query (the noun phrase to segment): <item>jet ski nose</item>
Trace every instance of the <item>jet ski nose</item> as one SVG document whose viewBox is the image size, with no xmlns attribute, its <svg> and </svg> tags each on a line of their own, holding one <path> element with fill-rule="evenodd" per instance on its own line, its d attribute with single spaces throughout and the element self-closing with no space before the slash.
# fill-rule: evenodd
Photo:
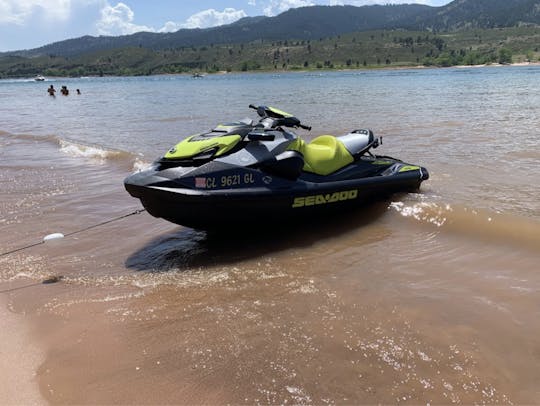
<svg viewBox="0 0 540 406">
<path fill-rule="evenodd" d="M 139 198 L 144 188 L 162 183 L 168 180 L 162 177 L 158 176 L 155 170 L 150 169 L 143 171 L 134 173 L 124 179 L 124 185 L 126 189 L 131 195 Z"/>
<path fill-rule="evenodd" d="M 421 180 L 424 181 L 429 179 L 429 174 L 428 170 L 425 167 L 421 167 L 420 170 L 421 176 Z"/>
</svg>

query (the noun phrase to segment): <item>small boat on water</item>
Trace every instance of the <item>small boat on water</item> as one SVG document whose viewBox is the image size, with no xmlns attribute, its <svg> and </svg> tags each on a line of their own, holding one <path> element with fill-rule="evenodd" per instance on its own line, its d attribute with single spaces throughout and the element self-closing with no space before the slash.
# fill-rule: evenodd
<svg viewBox="0 0 540 406">
<path fill-rule="evenodd" d="M 45 77 L 41 75 L 36 75 L 34 79 L 36 81 L 45 81 Z"/>
<path fill-rule="evenodd" d="M 369 130 L 359 129 L 338 137 L 322 135 L 307 143 L 287 128 L 311 129 L 294 116 L 272 107 L 249 105 L 261 116 L 258 122 L 248 119 L 218 126 L 207 132 L 188 137 L 175 146 L 147 170 L 135 173 L 125 179 L 125 188 L 134 197 L 139 199 L 150 214 L 177 224 L 199 229 L 235 229 L 241 226 L 265 228 L 300 221 L 316 222 L 320 217 L 332 214 L 343 215 L 344 209 L 357 207 L 367 202 L 387 197 L 394 193 L 414 191 L 429 177 L 427 169 L 392 157 L 372 154 L 370 150 L 379 147 L 382 141 Z"/>
<path fill-rule="evenodd" d="M 193 74 L 192 77 L 195 78 L 202 78 L 205 76 L 202 74 L 197 72 Z"/>
</svg>

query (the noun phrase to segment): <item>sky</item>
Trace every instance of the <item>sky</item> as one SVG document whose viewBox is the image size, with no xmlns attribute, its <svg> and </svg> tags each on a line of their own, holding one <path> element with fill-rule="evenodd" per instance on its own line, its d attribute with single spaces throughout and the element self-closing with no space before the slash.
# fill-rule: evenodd
<svg viewBox="0 0 540 406">
<path fill-rule="evenodd" d="M 290 8 L 314 5 L 362 5 L 396 3 L 415 3 L 436 6 L 447 4 L 451 0 L 225 0 L 56 0 L 0 0 L 0 52 L 34 48 L 54 42 L 86 35 L 124 35 L 140 31 L 161 32 L 171 32 L 183 28 L 204 28 L 231 23 L 245 16 L 274 16 Z"/>
</svg>

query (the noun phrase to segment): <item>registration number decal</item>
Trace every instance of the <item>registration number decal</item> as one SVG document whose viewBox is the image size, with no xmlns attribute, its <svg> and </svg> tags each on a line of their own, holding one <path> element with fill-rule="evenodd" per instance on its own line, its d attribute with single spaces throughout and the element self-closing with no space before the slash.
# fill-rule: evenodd
<svg viewBox="0 0 540 406">
<path fill-rule="evenodd" d="M 255 183 L 255 176 L 251 173 L 246 173 L 244 174 L 238 174 L 222 176 L 214 177 L 195 177 L 195 187 L 204 189 L 227 188 L 237 186 L 250 185 Z"/>
</svg>

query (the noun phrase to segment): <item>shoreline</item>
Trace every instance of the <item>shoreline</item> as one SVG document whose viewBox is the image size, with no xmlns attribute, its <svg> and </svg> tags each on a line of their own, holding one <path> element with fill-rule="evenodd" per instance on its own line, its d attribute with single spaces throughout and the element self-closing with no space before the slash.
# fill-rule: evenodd
<svg viewBox="0 0 540 406">
<path fill-rule="evenodd" d="M 419 65 L 385 66 L 362 67 L 350 68 L 322 69 L 287 69 L 265 70 L 232 71 L 204 72 L 202 77 L 196 77 L 199 79 L 209 76 L 213 76 L 247 74 L 273 74 L 319 72 L 323 73 L 334 72 L 352 72 L 357 71 L 361 72 L 380 71 L 415 70 L 434 69 L 454 69 L 477 68 L 504 67 L 515 67 L 540 66 L 540 61 L 536 62 L 520 62 L 505 64 L 496 63 L 473 65 L 433 66 Z M 158 77 L 175 76 L 188 77 L 192 77 L 195 72 L 186 72 L 184 73 L 166 73 L 147 75 L 107 75 L 101 76 L 97 75 L 91 76 L 76 77 L 50 76 L 46 78 L 44 82 L 51 80 L 64 80 L 68 79 L 72 80 L 102 78 Z M 6 80 L 32 80 L 32 78 L 26 77 L 10 77 L 8 78 L 0 78 L 0 82 Z"/>
</svg>

